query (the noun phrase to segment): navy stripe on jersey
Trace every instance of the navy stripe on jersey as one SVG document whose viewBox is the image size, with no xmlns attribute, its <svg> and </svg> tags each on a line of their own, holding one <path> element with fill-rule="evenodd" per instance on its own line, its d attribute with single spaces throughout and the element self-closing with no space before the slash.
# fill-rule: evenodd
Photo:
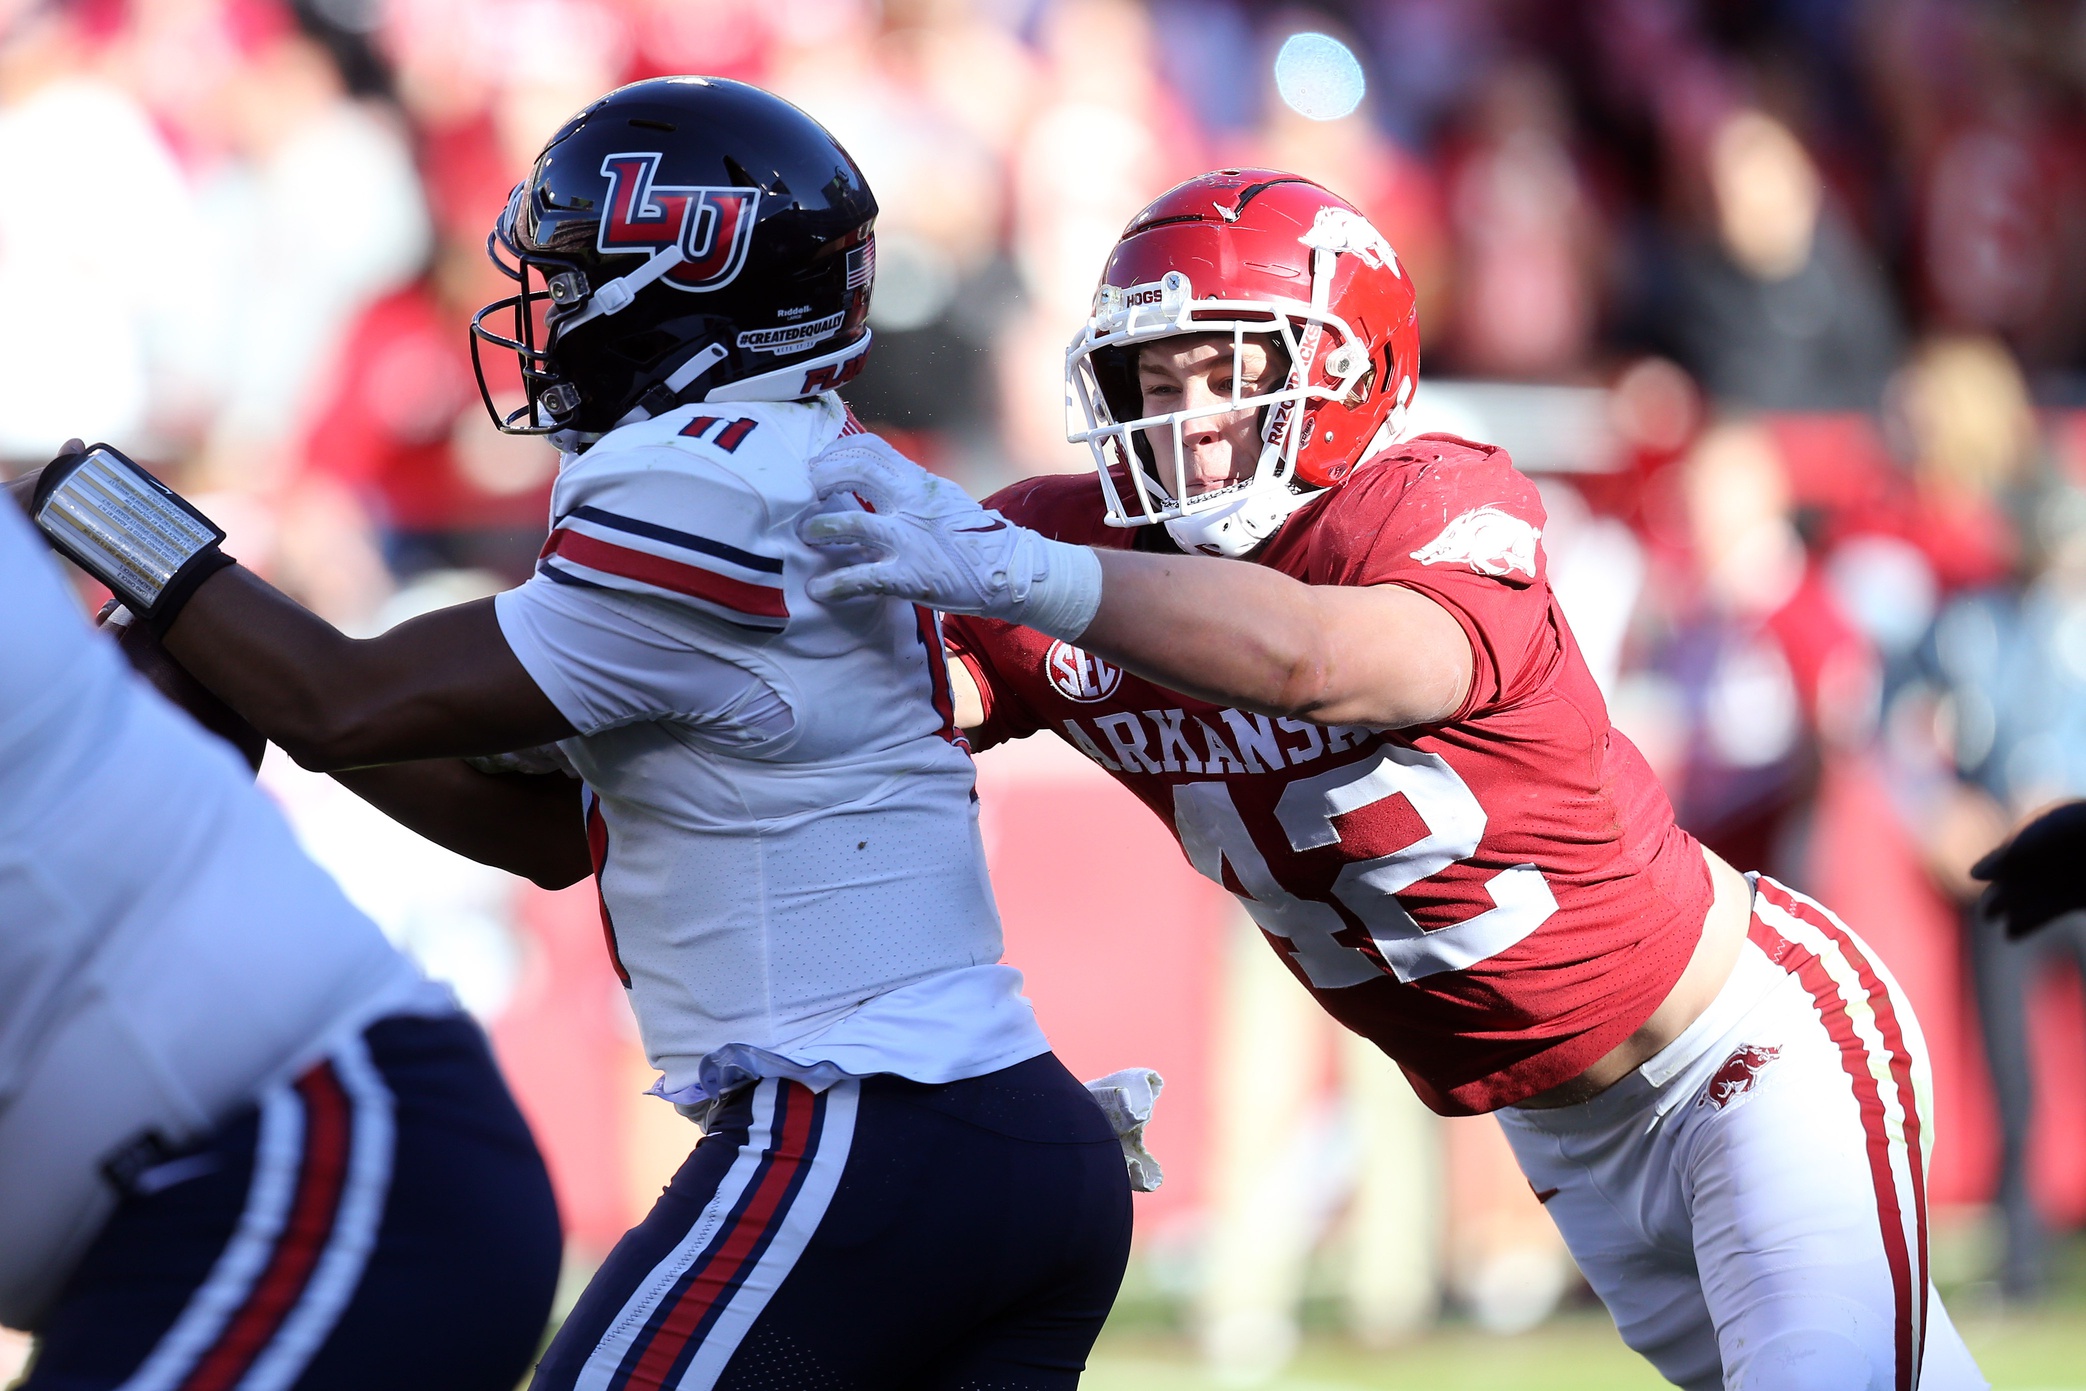
<svg viewBox="0 0 2086 1391">
<path fill-rule="evenodd" d="M 553 565 L 547 560 L 539 560 L 536 567 L 537 573 L 559 584 L 602 590 L 608 587 L 595 582 L 567 572 Z"/>
<path fill-rule="evenodd" d="M 785 567 L 780 558 L 748 552 L 719 541 L 634 518 L 608 512 L 590 505 L 581 505 L 573 509 L 568 515 L 611 528 L 707 554 L 753 570 L 780 575 Z"/>
<path fill-rule="evenodd" d="M 717 541 L 588 506 L 576 507 L 555 525 L 538 556 L 538 571 L 554 581 L 629 592 L 672 595 L 733 626 L 764 633 L 782 632 L 790 617 L 779 558 L 756 555 Z"/>
</svg>

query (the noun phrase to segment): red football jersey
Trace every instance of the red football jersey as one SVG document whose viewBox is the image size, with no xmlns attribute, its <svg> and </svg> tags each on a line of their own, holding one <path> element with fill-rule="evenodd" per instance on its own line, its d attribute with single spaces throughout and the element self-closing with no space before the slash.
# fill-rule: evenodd
<svg viewBox="0 0 2086 1391">
<path fill-rule="evenodd" d="M 1442 1114 L 1471 1114 L 1509 1105 L 1579 1074 L 1643 1024 L 1681 975 L 1714 894 L 1704 860 L 1638 751 L 1616 731 L 1549 587 L 1539 537 L 1545 518 L 1536 489 L 1497 448 L 1427 434 L 1367 462 L 1347 483 L 1301 510 L 1251 560 L 1313 584 L 1402 584 L 1430 597 L 1458 619 L 1471 641 L 1475 677 L 1463 708 L 1444 724 L 1395 730 L 1324 726 L 1215 706 L 1150 683 L 1032 630 L 980 618 L 949 618 L 948 643 L 978 679 L 988 717 L 972 738 L 979 748 L 1046 728 L 1067 739 L 1146 802 L 1174 831 L 1192 865 L 1239 896 L 1278 953 L 1332 1015 L 1397 1060 L 1427 1103 Z M 1046 535 L 1103 548 L 1128 548 L 1150 532 L 1105 527 L 1098 481 L 1090 475 L 1035 478 L 998 493 L 990 505 Z"/>
</svg>

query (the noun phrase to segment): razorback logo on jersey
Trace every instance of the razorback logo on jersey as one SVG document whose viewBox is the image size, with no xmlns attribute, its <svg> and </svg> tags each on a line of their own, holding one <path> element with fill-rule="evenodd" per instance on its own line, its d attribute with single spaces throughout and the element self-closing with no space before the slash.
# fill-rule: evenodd
<svg viewBox="0 0 2086 1391">
<path fill-rule="evenodd" d="M 1411 553 L 1411 558 L 1423 564 L 1464 564 L 1480 574 L 1503 579 L 1519 574 L 1532 582 L 1536 574 L 1536 549 L 1542 532 L 1530 523 L 1495 506 L 1486 505 L 1465 512 L 1450 521 L 1431 543 Z"/>
<path fill-rule="evenodd" d="M 1120 669 L 1062 641 L 1054 641 L 1045 654 L 1044 665 L 1045 673 L 1053 688 L 1068 699 L 1084 703 L 1096 702 L 1105 699 L 1115 691 L 1121 679 Z"/>
<path fill-rule="evenodd" d="M 1698 1104 L 1721 1110 L 1755 1087 L 1760 1072 L 1778 1057 L 1781 1050 L 1777 1045 L 1741 1045 L 1723 1064 L 1712 1078 L 1702 1094 Z"/>
<path fill-rule="evenodd" d="M 596 249 L 603 254 L 651 254 L 678 243 L 686 260 L 662 277 L 667 284 L 688 292 L 713 291 L 731 283 L 744 266 L 756 219 L 760 189 L 747 187 L 657 185 L 654 179 L 661 157 L 656 151 L 607 155 L 600 170 L 608 180 L 605 214 L 600 218 Z"/>
</svg>

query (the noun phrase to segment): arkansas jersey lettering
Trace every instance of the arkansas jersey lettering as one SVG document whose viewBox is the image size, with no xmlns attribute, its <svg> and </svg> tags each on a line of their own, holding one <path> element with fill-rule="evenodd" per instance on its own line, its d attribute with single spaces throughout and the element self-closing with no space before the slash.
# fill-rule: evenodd
<svg viewBox="0 0 2086 1391">
<path fill-rule="evenodd" d="M 1426 435 L 1363 466 L 1247 560 L 1313 585 L 1403 585 L 1455 613 L 1472 639 L 1473 680 L 1464 708 L 1440 725 L 1395 729 L 1321 724 L 1196 701 L 1026 628 L 970 617 L 947 620 L 950 647 L 975 676 L 986 711 L 974 747 L 1046 730 L 1066 740 L 1148 806 L 1174 834 L 1191 865 L 1236 896 L 1277 953 L 1329 1013 L 1397 1059 L 1429 1105 L 1449 1115 L 1497 1109 L 1576 1076 L 1645 1022 L 1691 956 L 1711 894 L 1701 848 L 1677 826 L 1648 765 L 1611 725 L 1599 691 L 1571 639 L 1545 577 L 1540 498 L 1498 450 Z M 989 500 L 1006 517 L 1063 540 L 1117 550 L 1137 544 L 1139 533 L 1106 526 L 1098 481 L 1090 476 L 1029 480 Z"/>
<path fill-rule="evenodd" d="M 1184 773 L 1197 774 L 1256 773 L 1296 766 L 1361 745 L 1371 734 L 1362 726 L 1323 727 L 1303 721 L 1225 709 L 1214 711 L 1212 718 L 1173 708 L 1117 712 L 1087 719 L 1067 718 L 1061 722 L 1066 739 L 1101 767 L 1116 773 Z M 1097 662 L 1108 673 L 1105 691 L 1083 686 L 1077 694 L 1052 673 L 1052 684 L 1069 699 L 1090 703 L 1107 698 L 1121 678 L 1119 669 Z"/>
<path fill-rule="evenodd" d="M 597 250 L 603 254 L 651 254 L 678 243 L 687 260 L 664 275 L 664 282 L 689 293 L 715 290 L 733 282 L 745 263 L 761 191 L 755 188 L 716 186 L 662 186 L 653 182 L 661 156 L 655 152 L 613 154 L 604 159 L 600 172 L 608 179 L 607 210 L 599 223 Z"/>
</svg>

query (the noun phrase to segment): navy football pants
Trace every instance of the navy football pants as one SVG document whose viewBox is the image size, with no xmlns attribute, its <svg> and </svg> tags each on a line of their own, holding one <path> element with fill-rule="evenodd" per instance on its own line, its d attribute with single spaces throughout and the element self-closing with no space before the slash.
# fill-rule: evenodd
<svg viewBox="0 0 2086 1391">
<path fill-rule="evenodd" d="M 1121 1281 L 1130 1243 L 1131 1201 L 1122 1152 L 1099 1108 L 1052 1054 L 979 1078 L 932 1086 L 885 1075 L 843 1082 L 818 1094 L 795 1082 L 770 1078 L 732 1097 L 645 1220 L 617 1243 L 551 1346 L 531 1391 L 762 1391 L 1057 1391 L 1075 1386 Z"/>
<path fill-rule="evenodd" d="M 543 1162 L 476 1025 L 463 1016 L 382 1020 L 286 1086 L 272 1090 L 200 1146 L 143 1167 L 43 1324 L 29 1391 L 511 1391 L 539 1345 L 557 1278 L 562 1238 Z"/>
</svg>

